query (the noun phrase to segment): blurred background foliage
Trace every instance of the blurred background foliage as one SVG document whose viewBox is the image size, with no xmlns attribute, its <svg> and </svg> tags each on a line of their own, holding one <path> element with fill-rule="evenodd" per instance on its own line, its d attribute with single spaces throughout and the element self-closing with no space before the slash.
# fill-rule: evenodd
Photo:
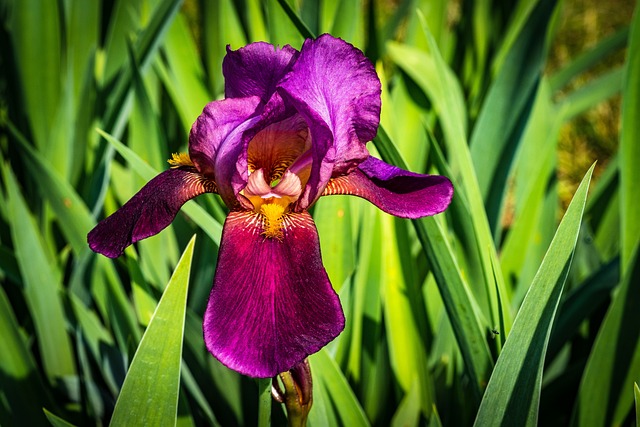
<svg viewBox="0 0 640 427">
<path fill-rule="evenodd" d="M 235 425 L 285 425 L 287 415 L 269 397 L 269 382 L 243 377 L 219 364 L 203 347 L 201 321 L 212 281 L 226 208 L 217 196 L 206 195 L 188 203 L 168 230 L 133 246 L 115 261 L 91 253 L 85 234 L 164 168 L 172 152 L 186 152 L 189 128 L 208 101 L 224 96 L 221 63 L 227 44 L 236 49 L 257 39 L 299 48 L 305 37 L 327 32 L 353 43 L 374 62 L 383 84 L 381 127 L 369 150 L 386 161 L 418 172 L 447 174 L 457 190 L 446 214 L 411 222 L 386 216 L 361 200 L 337 196 L 320 199 L 312 211 L 319 231 L 324 264 L 346 312 L 347 327 L 340 337 L 310 359 L 314 380 L 314 402 L 309 425 L 631 425 L 637 422 L 640 374 L 640 268 L 638 245 L 640 238 L 640 18 L 633 1 L 553 0 L 397 0 L 393 1 L 263 0 L 0 0 L 0 424 L 5 425 Z"/>
</svg>

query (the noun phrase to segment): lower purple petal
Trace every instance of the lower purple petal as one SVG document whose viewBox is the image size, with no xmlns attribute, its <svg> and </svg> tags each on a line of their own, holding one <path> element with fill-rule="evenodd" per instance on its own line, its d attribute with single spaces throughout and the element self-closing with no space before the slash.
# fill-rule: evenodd
<svg viewBox="0 0 640 427">
<path fill-rule="evenodd" d="M 338 297 L 332 288 L 321 260 L 318 235 L 311 216 L 305 212 L 287 215 L 283 221 L 282 239 L 266 238 L 262 233 L 263 229 L 261 216 L 252 212 L 232 212 L 225 221 L 214 283 L 204 317 L 204 337 L 208 350 L 226 366 L 248 376 L 267 378 L 289 370 L 308 356 L 316 352 L 336 337 L 344 329 L 344 317 Z"/>
<path fill-rule="evenodd" d="M 120 256 L 129 245 L 158 233 L 172 222 L 180 208 L 185 202 L 198 195 L 208 192 L 216 192 L 215 184 L 211 181 L 205 179 L 192 168 L 177 168 L 165 171 L 154 178 L 117 211 L 99 223 L 94 229 L 89 232 L 87 239 L 91 249 L 108 257 L 113 258 Z"/>
<path fill-rule="evenodd" d="M 336 195 L 341 194 L 358 196 L 368 200 L 382 210 L 395 216 L 413 219 L 437 214 L 445 210 L 450 203 L 453 195 L 453 186 L 447 177 L 436 175 L 426 175 L 409 172 L 386 163 L 374 157 L 370 157 L 349 174 L 331 180 L 322 195 Z"/>
</svg>

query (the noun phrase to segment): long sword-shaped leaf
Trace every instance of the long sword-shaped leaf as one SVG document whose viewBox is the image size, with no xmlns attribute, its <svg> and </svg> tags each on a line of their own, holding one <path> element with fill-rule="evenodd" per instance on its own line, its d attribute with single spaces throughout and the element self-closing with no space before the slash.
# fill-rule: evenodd
<svg viewBox="0 0 640 427">
<path fill-rule="evenodd" d="M 141 33 L 134 46 L 134 52 L 137 62 L 142 73 L 148 66 L 151 59 L 155 54 L 162 39 L 179 8 L 182 0 L 163 0 L 156 8 L 147 26 Z M 110 132 L 119 137 L 123 131 L 130 111 L 133 92 L 132 75 L 132 70 L 125 65 L 113 89 L 110 94 L 105 113 L 102 119 L 102 126 Z M 114 154 L 112 146 L 105 146 L 103 152 L 97 155 L 98 160 L 91 184 L 91 195 L 92 199 L 89 204 L 95 213 L 101 209 L 106 192 L 109 176 L 109 166 Z"/>
<path fill-rule="evenodd" d="M 484 200 L 490 225 L 496 240 L 501 233 L 500 221 L 504 200 L 508 187 L 507 183 L 526 123 L 530 117 L 544 62 L 546 28 L 555 3 L 553 0 L 541 0 L 532 12 L 507 55 L 503 64 L 490 89 L 472 133 L 470 144 L 471 155 L 477 174 L 479 188 Z"/>
<path fill-rule="evenodd" d="M 37 147 L 45 149 L 49 139 L 49 133 L 54 123 L 60 95 L 61 47 L 61 23 L 63 19 L 61 8 L 62 3 L 56 2 L 44 2 L 37 0 L 27 0 L 16 2 L 10 2 L 9 25 L 11 33 L 16 63 L 12 62 L 10 58 L 6 58 L 9 64 L 14 65 L 21 79 L 21 93 L 25 108 L 24 113 L 30 123 L 34 141 Z M 7 8 L 4 3 L 2 9 Z"/>
<path fill-rule="evenodd" d="M 640 325 L 637 315 L 640 304 L 640 245 L 636 245 L 636 250 L 599 331 L 583 375 L 579 390 L 573 417 L 573 425 L 592 426 L 621 425 L 633 405 L 631 392 L 634 381 L 640 381 Z"/>
<path fill-rule="evenodd" d="M 627 268 L 633 251 L 640 239 L 640 204 L 638 200 L 640 196 L 640 169 L 638 165 L 640 161 L 640 122 L 638 118 L 640 114 L 640 8 L 637 5 L 631 27 L 625 78 L 623 85 L 622 118 L 622 126 L 620 140 L 620 165 L 621 215 L 621 264 L 623 273 Z"/>
<path fill-rule="evenodd" d="M 468 201 L 470 211 L 473 212 L 472 219 L 482 265 L 485 290 L 488 296 L 486 304 L 481 306 L 484 314 L 494 326 L 504 321 L 506 330 L 510 329 L 512 318 L 507 302 L 507 294 L 501 272 L 493 270 L 493 264 L 497 256 L 491 233 L 490 226 L 485 210 L 478 178 L 466 140 L 466 136 L 459 125 L 462 121 L 460 102 L 454 95 L 456 91 L 452 88 L 452 81 L 448 74 L 448 68 L 431 34 L 423 20 L 423 27 L 434 62 L 436 74 L 435 83 L 444 86 L 440 115 L 445 127 L 444 131 L 452 160 L 452 169 L 460 175 L 462 186 L 455 191 L 463 192 Z M 449 121 L 448 117 L 460 117 L 457 122 L 446 125 Z"/>
<path fill-rule="evenodd" d="M 187 293 L 193 251 L 195 240 L 195 235 L 188 244 L 160 301 L 149 325 L 139 345 L 124 382 L 114 410 L 110 425 L 121 426 L 175 425 L 177 412 Z"/>
<path fill-rule="evenodd" d="M 0 422 L 4 425 L 11 425 L 19 420 L 26 425 L 44 425 L 44 415 L 40 409 L 45 405 L 50 405 L 45 392 L 46 389 L 38 372 L 35 361 L 21 333 L 21 328 L 17 321 L 10 303 L 2 287 L 0 287 L 0 335 L 4 346 L 0 352 L 0 366 L 2 366 L 2 380 L 0 384 Z"/>
<path fill-rule="evenodd" d="M 602 40 L 594 47 L 576 57 L 571 63 L 556 73 L 549 79 L 549 83 L 553 92 L 563 88 L 567 84 L 575 77 L 593 66 L 602 63 L 605 57 L 613 53 L 618 49 L 622 49 L 626 45 L 629 34 L 629 27 L 624 27 L 612 35 Z"/>
<path fill-rule="evenodd" d="M 23 280 L 23 290 L 25 299 L 34 323 L 35 332 L 46 375 L 53 382 L 67 376 L 75 375 L 76 371 L 71 342 L 66 330 L 66 322 L 61 297 L 61 272 L 55 264 L 29 210 L 18 186 L 15 176 L 8 166 L 2 168 L 5 184 L 7 188 L 11 233 L 17 260 Z"/>
<path fill-rule="evenodd" d="M 84 202 L 69 183 L 61 178 L 48 162 L 44 160 L 42 155 L 35 151 L 15 126 L 9 122 L 8 127 L 18 144 L 33 174 L 40 177 L 37 188 L 42 198 L 48 200 L 55 214 L 64 235 L 76 255 L 80 256 L 88 251 L 86 240 L 86 234 L 95 224 Z"/>
<path fill-rule="evenodd" d="M 589 170 L 583 179 L 556 233 L 526 296 L 514 322 L 511 332 L 499 357 L 488 385 L 475 421 L 475 426 L 502 425 L 536 426 L 544 360 L 552 325 L 571 263 L 582 219 L 588 189 L 594 165 Z"/>
<path fill-rule="evenodd" d="M 470 387 L 477 404 L 482 396 L 482 387 L 488 380 L 493 365 L 493 361 L 482 331 L 480 327 L 481 323 L 475 309 L 476 305 L 462 277 L 454 255 L 443 229 L 433 217 L 428 217 L 413 221 L 416 232 L 429 261 L 444 303 L 465 363 L 465 368 L 473 380 Z M 405 163 L 382 128 L 380 128 L 374 143 L 384 161 L 405 169 Z"/>
<path fill-rule="evenodd" d="M 636 419 L 636 426 L 640 426 L 640 389 L 638 385 L 638 383 L 634 383 L 634 397 L 635 401 Z"/>
<path fill-rule="evenodd" d="M 314 381 L 319 383 L 328 393 L 339 418 L 344 426 L 368 426 L 369 423 L 358 401 L 354 395 L 349 384 L 335 362 L 328 354 L 326 350 L 322 350 L 311 356 L 309 360 L 311 365 Z"/>
</svg>

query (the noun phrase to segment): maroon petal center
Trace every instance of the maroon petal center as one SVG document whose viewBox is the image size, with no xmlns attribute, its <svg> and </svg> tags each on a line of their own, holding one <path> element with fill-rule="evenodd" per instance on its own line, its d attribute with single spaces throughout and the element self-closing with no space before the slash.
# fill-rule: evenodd
<svg viewBox="0 0 640 427">
<path fill-rule="evenodd" d="M 338 297 L 332 288 L 321 260 L 318 235 L 311 216 L 306 212 L 285 215 L 282 219 L 282 235 L 280 239 L 264 237 L 263 214 L 244 212 L 230 212 L 224 227 L 214 283 L 204 317 L 204 337 L 208 350 L 225 365 L 243 374 L 255 377 L 271 377 L 290 369 L 309 355 L 316 352 L 336 337 L 344 327 L 344 317 Z"/>
</svg>

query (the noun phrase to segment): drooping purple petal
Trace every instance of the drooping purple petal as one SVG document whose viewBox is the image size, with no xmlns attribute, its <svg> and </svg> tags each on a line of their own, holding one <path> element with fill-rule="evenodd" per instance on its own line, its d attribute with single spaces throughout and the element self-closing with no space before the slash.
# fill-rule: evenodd
<svg viewBox="0 0 640 427">
<path fill-rule="evenodd" d="M 304 209 L 313 203 L 331 177 L 347 173 L 370 155 L 364 145 L 375 137 L 379 122 L 381 86 L 373 65 L 358 49 L 340 39 L 327 35 L 323 35 L 315 40 L 306 40 L 290 73 L 286 75 L 279 85 L 279 89 L 286 101 L 290 103 L 305 117 L 312 134 L 313 166 L 307 188 L 300 201 L 300 208 Z"/>
<path fill-rule="evenodd" d="M 438 175 L 426 175 L 409 172 L 386 163 L 374 157 L 370 157 L 349 174 L 331 180 L 324 191 L 323 195 L 345 194 L 358 196 L 368 200 L 382 210 L 396 216 L 406 218 L 419 218 L 425 216 L 434 215 L 445 210 L 451 201 L 453 194 L 453 186 L 448 178 Z"/>
<path fill-rule="evenodd" d="M 227 45 L 227 54 L 223 61 L 222 68 L 225 79 L 225 97 L 231 98 L 259 96 L 265 104 L 274 92 L 278 83 L 290 69 L 298 53 L 295 49 L 288 45 L 281 48 L 264 42 L 256 42 L 234 51 Z"/>
<path fill-rule="evenodd" d="M 225 222 L 214 283 L 204 317 L 204 337 L 208 350 L 226 366 L 246 375 L 267 378 L 289 370 L 310 354 L 316 352 L 339 334 L 344 327 L 344 318 L 338 297 L 332 288 L 321 260 L 317 231 L 310 215 L 306 212 L 288 215 L 283 219 L 283 234 L 281 239 L 267 238 L 261 233 L 263 229 L 261 216 L 252 212 L 231 212 Z"/>
<path fill-rule="evenodd" d="M 219 182 L 215 174 L 215 164 L 219 149 L 224 142 L 229 142 L 228 146 L 235 145 L 242 145 L 242 130 L 246 127 L 245 123 L 249 121 L 251 117 L 255 115 L 260 103 L 260 97 L 254 97 L 227 99 L 210 102 L 204 108 L 202 113 L 193 125 L 189 137 L 189 155 L 198 170 L 204 175 Z"/>
<path fill-rule="evenodd" d="M 94 229 L 89 232 L 87 239 L 91 249 L 108 257 L 115 258 L 121 255 L 127 246 L 138 241 L 156 234 L 169 225 L 175 217 L 180 208 L 185 202 L 198 195 L 208 192 L 216 192 L 215 184 L 198 173 L 192 168 L 175 168 L 163 172 L 150 181 L 135 195 L 117 211 L 96 225 Z"/>
</svg>

